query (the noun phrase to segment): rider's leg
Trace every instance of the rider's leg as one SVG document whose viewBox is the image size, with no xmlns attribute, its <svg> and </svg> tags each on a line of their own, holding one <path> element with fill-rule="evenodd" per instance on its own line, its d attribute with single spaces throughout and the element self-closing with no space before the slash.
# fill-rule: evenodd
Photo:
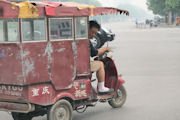
<svg viewBox="0 0 180 120">
<path fill-rule="evenodd" d="M 104 82 L 105 78 L 104 64 L 103 63 L 99 61 L 98 63 L 100 67 L 98 70 L 96 76 L 97 74 L 98 82 Z"/>
<path fill-rule="evenodd" d="M 99 61 L 100 67 L 101 68 L 97 71 L 98 85 L 98 91 L 101 92 L 105 92 L 109 91 L 109 88 L 105 87 L 105 81 L 104 83 L 105 79 L 105 73 L 104 66 L 103 62 Z"/>
<path fill-rule="evenodd" d="M 98 72 L 96 73 L 98 80 L 98 91 L 101 92 L 105 92 L 109 91 L 109 88 L 105 87 L 105 81 L 104 83 L 105 79 L 105 73 L 104 66 L 103 62 L 99 61 L 91 61 L 91 65 L 90 63 L 91 67 L 91 71 L 96 72 L 94 71 Z"/>
</svg>

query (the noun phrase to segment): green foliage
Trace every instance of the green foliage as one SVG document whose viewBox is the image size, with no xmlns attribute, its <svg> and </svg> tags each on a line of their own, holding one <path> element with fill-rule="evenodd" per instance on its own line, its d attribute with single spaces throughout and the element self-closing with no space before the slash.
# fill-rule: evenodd
<svg viewBox="0 0 180 120">
<path fill-rule="evenodd" d="M 168 10 L 179 11 L 180 7 L 180 0 L 167 0 L 165 1 L 167 12 Z"/>
<path fill-rule="evenodd" d="M 147 0 L 148 9 L 152 10 L 154 14 L 157 14 L 164 15 L 168 12 L 171 11 L 176 12 L 180 12 L 180 0 Z"/>
<path fill-rule="evenodd" d="M 147 0 L 148 9 L 153 11 L 154 15 L 155 14 L 165 15 L 166 11 L 165 7 L 166 9 L 165 1 L 167 0 Z"/>
</svg>

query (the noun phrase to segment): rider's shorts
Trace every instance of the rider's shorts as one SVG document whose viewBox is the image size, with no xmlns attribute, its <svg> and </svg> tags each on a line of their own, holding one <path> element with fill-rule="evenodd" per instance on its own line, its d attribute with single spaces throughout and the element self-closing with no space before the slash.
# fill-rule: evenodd
<svg viewBox="0 0 180 120">
<path fill-rule="evenodd" d="M 92 61 L 91 60 L 90 65 L 91 72 L 95 72 L 99 70 L 101 65 L 101 61 Z"/>
</svg>

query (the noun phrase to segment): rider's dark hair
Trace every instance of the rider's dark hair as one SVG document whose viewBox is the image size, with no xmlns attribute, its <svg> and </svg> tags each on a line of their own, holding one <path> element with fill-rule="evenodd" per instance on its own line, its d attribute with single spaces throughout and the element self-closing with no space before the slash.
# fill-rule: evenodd
<svg viewBox="0 0 180 120">
<path fill-rule="evenodd" d="M 90 29 L 94 27 L 98 29 L 99 31 L 101 27 L 100 25 L 97 21 L 93 20 L 92 20 L 90 21 L 89 22 L 89 27 Z"/>
</svg>

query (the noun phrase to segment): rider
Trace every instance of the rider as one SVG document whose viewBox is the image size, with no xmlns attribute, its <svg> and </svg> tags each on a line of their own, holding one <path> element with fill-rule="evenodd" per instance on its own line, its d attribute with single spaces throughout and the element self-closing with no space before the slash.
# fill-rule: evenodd
<svg viewBox="0 0 180 120">
<path fill-rule="evenodd" d="M 107 94 L 113 92 L 113 90 L 106 87 L 105 86 L 105 74 L 104 65 L 102 61 L 91 61 L 90 64 L 92 73 L 93 72 L 98 72 L 96 73 L 98 80 L 98 93 L 101 94 Z M 97 33 L 100 29 L 100 25 L 95 21 L 90 21 L 89 24 L 89 35 L 90 39 L 91 39 L 96 36 Z M 90 43 L 91 57 L 102 55 L 105 52 L 109 52 L 110 50 L 110 48 L 108 47 L 98 49 L 98 50 L 94 48 L 91 42 Z"/>
</svg>

